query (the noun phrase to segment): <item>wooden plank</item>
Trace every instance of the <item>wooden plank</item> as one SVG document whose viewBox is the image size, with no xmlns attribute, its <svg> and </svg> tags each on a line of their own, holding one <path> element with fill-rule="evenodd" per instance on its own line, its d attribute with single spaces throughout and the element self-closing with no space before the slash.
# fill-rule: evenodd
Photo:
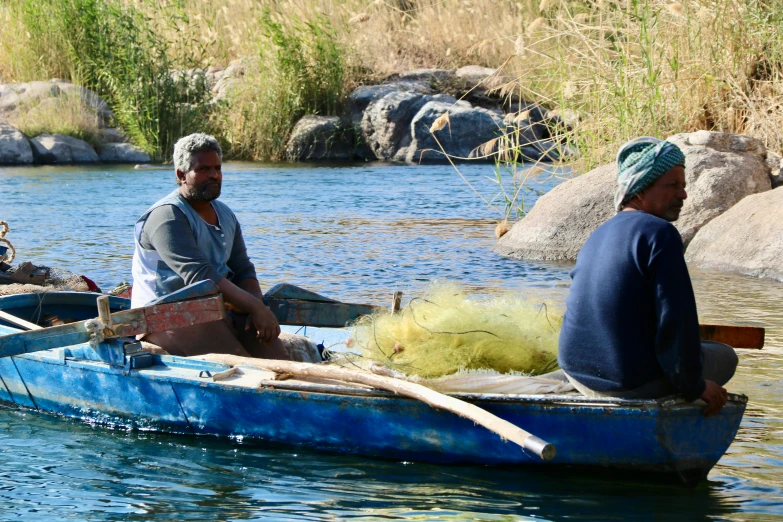
<svg viewBox="0 0 783 522">
<path fill-rule="evenodd" d="M 720 325 L 716 325 L 700 324 L 701 338 L 704 340 L 710 340 L 726 344 L 735 348 L 759 349 L 763 348 L 765 340 L 765 329 L 760 327 Z"/>
<path fill-rule="evenodd" d="M 300 326 L 326 327 L 341 328 L 363 315 L 368 315 L 383 308 L 369 305 L 333 302 L 323 302 L 286 299 L 265 299 L 266 303 L 274 314 L 280 324 Z"/>
<path fill-rule="evenodd" d="M 177 302 L 209 296 L 219 293 L 219 288 L 212 280 L 204 280 L 186 286 L 181 289 L 161 297 L 149 303 L 148 306 L 153 305 Z"/>
<path fill-rule="evenodd" d="M 42 328 L 42 327 L 34 323 L 29 322 L 24 320 L 4 311 L 0 310 L 0 318 L 10 323 L 20 327 L 25 328 L 29 330 L 37 330 Z"/>
<path fill-rule="evenodd" d="M 135 336 L 139 334 L 166 331 L 193 325 L 220 320 L 226 316 L 221 295 L 176 303 L 169 303 L 122 311 L 111 314 L 111 327 L 104 331 L 107 338 Z M 0 358 L 88 342 L 91 334 L 86 329 L 84 320 L 74 323 L 0 336 Z"/>
</svg>

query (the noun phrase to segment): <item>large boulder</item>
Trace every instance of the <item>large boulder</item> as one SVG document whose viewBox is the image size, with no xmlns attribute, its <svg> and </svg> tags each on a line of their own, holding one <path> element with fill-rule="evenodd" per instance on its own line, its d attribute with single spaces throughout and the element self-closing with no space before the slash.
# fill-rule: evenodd
<svg viewBox="0 0 783 522">
<path fill-rule="evenodd" d="M 456 70 L 455 76 L 465 82 L 466 89 L 482 89 L 487 90 L 496 88 L 504 84 L 508 79 L 498 74 L 499 70 L 476 65 L 469 65 Z"/>
<path fill-rule="evenodd" d="M 503 127 L 502 114 L 498 112 L 476 107 L 447 95 L 428 95 L 407 91 L 393 91 L 370 103 L 364 112 L 360 128 L 362 140 L 377 159 L 413 163 L 448 163 L 443 151 L 457 160 L 466 159 L 470 156 L 477 156 L 476 149 L 498 136 Z M 437 142 L 430 132 L 433 123 L 448 112 L 448 123 L 437 132 Z"/>
<path fill-rule="evenodd" d="M 84 109 L 96 114 L 100 126 L 110 126 L 114 119 L 114 115 L 106 102 L 94 92 L 90 90 L 60 79 L 55 79 L 47 82 L 40 81 L 18 84 L 12 84 L 0 85 L 0 121 L 8 121 L 19 117 L 22 113 L 45 110 L 58 110 L 64 102 L 75 102 L 81 104 Z"/>
<path fill-rule="evenodd" d="M 686 252 L 686 258 L 689 262 L 705 267 L 763 277 L 770 277 L 783 280 L 783 189 L 777 189 L 746 197 L 723 214 L 713 219 L 696 233 Z"/>
<path fill-rule="evenodd" d="M 371 103 L 375 102 L 388 95 L 394 93 L 433 94 L 432 88 L 425 81 L 411 80 L 400 80 L 378 85 L 358 86 L 349 96 L 348 100 L 351 120 L 357 126 L 361 123 L 365 111 Z"/>
<path fill-rule="evenodd" d="M 99 162 L 99 157 L 93 148 L 88 143 L 70 136 L 43 134 L 30 140 L 36 160 L 36 162 L 46 164 L 90 164 Z"/>
<path fill-rule="evenodd" d="M 0 123 L 0 165 L 27 165 L 33 163 L 33 154 L 31 146 L 26 137 L 17 129 L 6 123 Z"/>
<path fill-rule="evenodd" d="M 745 196 L 770 190 L 770 169 L 766 162 L 766 151 L 763 143 L 751 137 L 703 131 L 676 135 L 668 139 L 680 145 L 686 157 L 686 179 L 688 196 L 679 219 L 675 224 L 687 245 L 701 227 L 728 210 Z M 546 260 L 574 260 L 589 235 L 602 223 L 614 214 L 613 195 L 615 189 L 616 167 L 610 164 L 565 182 L 540 198 L 531 211 L 500 239 L 496 248 L 501 254 L 523 259 Z"/>
<path fill-rule="evenodd" d="M 356 142 L 353 128 L 350 124 L 339 117 L 333 116 L 318 116 L 310 115 L 300 119 L 294 127 L 286 148 L 286 156 L 289 161 L 346 160 L 352 160 L 356 147 Z"/>
<path fill-rule="evenodd" d="M 410 125 L 411 141 L 406 150 L 398 152 L 396 159 L 401 159 L 404 151 L 404 160 L 410 163 L 444 163 L 448 161 L 446 155 L 450 156 L 453 160 L 463 160 L 471 157 L 494 162 L 495 147 L 482 151 L 481 147 L 497 137 L 503 129 L 502 115 L 489 110 L 472 106 L 466 102 L 451 103 L 440 101 L 428 101 L 417 113 Z M 448 123 L 438 131 L 430 132 L 431 127 L 435 121 L 448 112 Z"/>
<path fill-rule="evenodd" d="M 616 184 L 617 169 L 615 164 L 608 164 L 565 182 L 554 188 L 540 198 L 528 214 L 497 242 L 496 250 L 503 255 L 521 259 L 546 260 L 574 260 L 585 241 L 599 225 L 614 215 L 613 204 L 613 195 Z"/>
<path fill-rule="evenodd" d="M 362 139 L 376 158 L 382 160 L 393 160 L 397 152 L 408 145 L 410 141 L 410 123 L 419 110 L 431 97 L 412 92 L 395 90 L 372 102 L 364 112 L 360 127 Z"/>
<path fill-rule="evenodd" d="M 129 143 L 114 143 L 104 143 L 100 148 L 98 152 L 98 156 L 101 162 L 108 163 L 129 163 L 133 164 L 150 163 L 152 158 L 141 148 Z"/>
<path fill-rule="evenodd" d="M 760 140 L 747 136 L 706 131 L 678 134 L 667 139 L 680 146 L 686 157 L 686 178 L 688 197 L 681 215 L 675 224 L 680 232 L 686 245 L 690 242 L 699 229 L 713 219 L 726 211 L 746 196 L 771 190 L 770 169 L 766 162 L 767 156 L 766 146 Z"/>
</svg>

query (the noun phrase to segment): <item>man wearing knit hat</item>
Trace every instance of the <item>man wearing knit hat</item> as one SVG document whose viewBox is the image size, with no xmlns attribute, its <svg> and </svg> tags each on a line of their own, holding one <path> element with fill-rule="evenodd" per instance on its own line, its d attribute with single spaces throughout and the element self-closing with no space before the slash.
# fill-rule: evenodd
<svg viewBox="0 0 783 522">
<path fill-rule="evenodd" d="M 685 260 L 681 235 L 671 223 L 678 218 L 687 195 L 685 189 L 684 154 L 674 143 L 643 136 L 627 143 L 617 152 L 618 184 L 614 199 L 616 215 L 598 228 L 586 242 L 578 256 L 559 341 L 559 363 L 578 390 L 591 397 L 655 398 L 680 392 L 687 400 L 703 399 L 707 404 L 705 411 L 708 415 L 717 413 L 727 401 L 727 392 L 722 386 L 733 376 L 738 360 L 733 348 L 719 343 L 701 341 L 695 299 Z"/>
</svg>

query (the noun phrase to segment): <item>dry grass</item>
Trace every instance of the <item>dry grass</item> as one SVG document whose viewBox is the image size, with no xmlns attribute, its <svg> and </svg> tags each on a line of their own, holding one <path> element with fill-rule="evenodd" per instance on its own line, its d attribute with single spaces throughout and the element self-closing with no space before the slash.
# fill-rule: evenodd
<svg viewBox="0 0 783 522">
<path fill-rule="evenodd" d="M 9 123 L 17 128 L 30 138 L 46 133 L 68 135 L 86 141 L 95 147 L 101 145 L 100 120 L 96 111 L 84 105 L 78 96 L 63 96 L 56 98 L 47 98 L 42 103 L 38 103 L 29 107 L 20 107 L 15 116 L 9 118 Z"/>
<path fill-rule="evenodd" d="M 279 24 L 324 21 L 333 29 L 345 63 L 344 88 L 417 67 L 456 68 L 470 63 L 496 67 L 506 63 L 504 71 L 509 82 L 504 91 L 578 117 L 579 123 L 567 137 L 583 154 L 576 166 L 580 171 L 611 159 L 619 144 L 632 137 L 645 134 L 664 137 L 673 133 L 705 129 L 748 134 L 763 140 L 771 150 L 783 151 L 783 97 L 783 17 L 783 0 L 689 0 L 678 3 L 662 0 L 357 0 L 231 0 L 221 3 L 198 0 L 167 1 L 125 0 L 148 13 L 158 32 L 169 40 L 173 56 L 197 53 L 202 65 L 224 65 L 236 58 L 259 55 L 259 18 L 266 9 Z M 52 50 L 32 56 L 25 48 L 24 35 L 0 7 L 0 77 L 8 80 L 48 69 L 52 75 L 61 61 L 56 40 L 36 46 Z M 159 15 L 163 10 L 180 13 L 176 17 Z M 16 58 L 25 55 L 24 65 Z"/>
<path fill-rule="evenodd" d="M 771 150 L 783 151 L 783 114 L 781 110 L 783 46 L 783 24 L 774 16 L 783 10 L 782 1 L 696 0 L 678 3 L 661 0 L 638 1 L 628 0 L 525 0 L 518 2 L 499 0 L 233 0 L 224 5 L 190 0 L 185 5 L 208 53 L 207 60 L 219 64 L 254 53 L 256 20 L 261 9 L 269 8 L 279 20 L 325 18 L 332 24 L 343 47 L 353 51 L 345 56 L 354 73 L 345 79 L 349 83 L 420 67 L 454 68 L 473 63 L 496 67 L 508 62 L 504 70 L 510 82 L 505 90 L 579 117 L 579 124 L 570 139 L 584 153 L 577 167 L 583 169 L 610 160 L 620 143 L 634 136 L 645 134 L 664 136 L 679 132 L 707 129 L 748 134 L 762 139 Z"/>
</svg>

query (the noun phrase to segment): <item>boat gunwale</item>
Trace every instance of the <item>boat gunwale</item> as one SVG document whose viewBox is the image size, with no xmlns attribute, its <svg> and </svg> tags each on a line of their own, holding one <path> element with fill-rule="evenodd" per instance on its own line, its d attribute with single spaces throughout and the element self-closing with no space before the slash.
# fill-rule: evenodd
<svg viewBox="0 0 783 522">
<path fill-rule="evenodd" d="M 222 363 L 168 355 L 154 355 L 157 364 L 143 369 L 125 371 L 121 368 L 99 361 L 66 357 L 62 359 L 53 357 L 49 354 L 56 349 L 16 356 L 57 365 L 67 365 L 85 370 L 134 374 L 145 378 L 211 387 L 234 391 L 258 391 L 275 390 L 341 396 L 354 396 L 384 398 L 404 398 L 390 391 L 343 384 L 315 383 L 303 381 L 262 379 L 254 386 L 235 384 L 225 380 L 212 381 L 210 376 L 203 377 L 167 374 L 161 371 L 168 368 L 198 371 L 221 371 L 234 367 L 252 370 L 260 370 L 256 367 L 240 365 L 232 366 Z M 657 399 L 638 399 L 592 398 L 576 395 L 558 394 L 511 394 L 456 392 L 451 392 L 444 394 L 470 402 L 487 402 L 541 405 L 590 407 L 605 408 L 609 407 L 648 410 L 669 409 L 676 406 L 698 406 L 677 395 L 672 395 Z M 728 393 L 729 402 L 746 405 L 749 399 L 743 394 Z"/>
</svg>

